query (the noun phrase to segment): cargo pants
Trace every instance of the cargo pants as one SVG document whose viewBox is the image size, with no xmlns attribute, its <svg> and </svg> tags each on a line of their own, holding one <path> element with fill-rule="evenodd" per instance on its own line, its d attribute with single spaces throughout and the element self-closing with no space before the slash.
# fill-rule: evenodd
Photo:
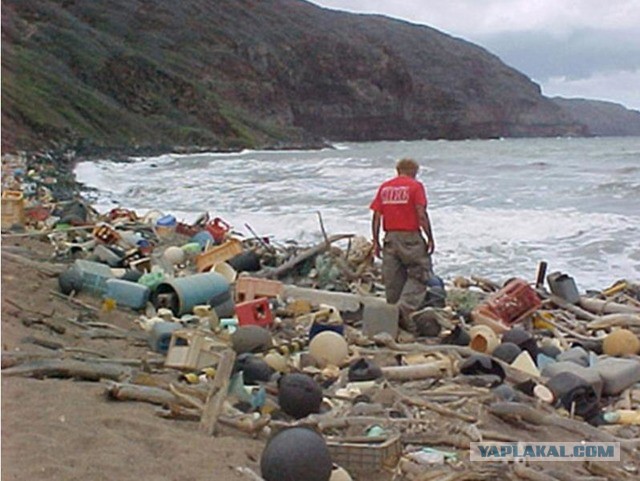
<svg viewBox="0 0 640 481">
<path fill-rule="evenodd" d="M 382 255 L 382 272 L 387 302 L 391 304 L 397 304 L 400 312 L 400 327 L 415 334 L 415 326 L 410 319 L 410 315 L 416 310 L 420 308 L 424 300 L 427 289 L 427 282 L 433 275 L 431 256 L 427 252 L 427 244 L 420 232 L 400 231 L 389 231 L 384 238 Z"/>
</svg>

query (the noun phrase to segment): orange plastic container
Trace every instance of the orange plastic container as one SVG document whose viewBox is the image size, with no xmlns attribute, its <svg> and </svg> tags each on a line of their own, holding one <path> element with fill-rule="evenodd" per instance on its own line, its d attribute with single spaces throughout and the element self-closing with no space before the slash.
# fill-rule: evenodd
<svg viewBox="0 0 640 481">
<path fill-rule="evenodd" d="M 475 308 L 472 313 L 472 317 L 475 323 L 488 325 L 497 332 L 503 332 L 509 329 L 512 324 L 517 322 L 536 311 L 541 305 L 541 301 L 534 289 L 529 286 L 527 282 L 521 279 L 514 279 L 501 289 L 489 297 L 486 301 Z"/>
</svg>

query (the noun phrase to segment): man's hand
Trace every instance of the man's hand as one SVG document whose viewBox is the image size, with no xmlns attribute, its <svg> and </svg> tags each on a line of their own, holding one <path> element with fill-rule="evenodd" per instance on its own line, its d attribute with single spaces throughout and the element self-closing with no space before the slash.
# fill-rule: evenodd
<svg viewBox="0 0 640 481">
<path fill-rule="evenodd" d="M 375 257 L 381 259 L 382 257 L 382 252 L 380 244 L 378 240 L 374 238 L 373 243 L 373 249 Z"/>
<path fill-rule="evenodd" d="M 427 252 L 430 256 L 435 250 L 435 243 L 433 237 L 429 237 L 427 240 Z"/>
</svg>

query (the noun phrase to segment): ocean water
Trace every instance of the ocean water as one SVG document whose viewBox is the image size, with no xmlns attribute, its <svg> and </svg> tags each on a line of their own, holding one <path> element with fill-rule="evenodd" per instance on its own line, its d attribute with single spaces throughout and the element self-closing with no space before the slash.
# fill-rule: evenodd
<svg viewBox="0 0 640 481">
<path fill-rule="evenodd" d="M 239 233 L 250 236 L 249 226 L 261 236 L 270 236 L 275 243 L 292 239 L 310 244 L 321 239 L 318 211 L 329 234 L 352 233 L 370 237 L 370 202 L 379 184 L 393 175 L 396 159 L 411 156 L 422 166 L 417 178 L 425 183 L 436 244 L 434 262 L 436 273 L 447 280 L 462 274 L 484 276 L 499 282 L 515 275 L 533 281 L 539 260 L 548 262 L 548 272 L 561 271 L 573 276 L 580 290 L 605 288 L 619 279 L 640 280 L 640 138 L 558 139 L 528 139 L 347 143 L 316 151 L 248 151 L 228 154 L 166 155 L 150 158 L 136 158 L 127 163 L 104 160 L 79 163 L 76 169 L 77 180 L 96 190 L 85 193 L 97 209 L 104 212 L 118 206 L 134 209 L 140 214 L 153 210 L 175 215 L 179 220 L 192 221 L 205 212 L 224 219 Z"/>
</svg>

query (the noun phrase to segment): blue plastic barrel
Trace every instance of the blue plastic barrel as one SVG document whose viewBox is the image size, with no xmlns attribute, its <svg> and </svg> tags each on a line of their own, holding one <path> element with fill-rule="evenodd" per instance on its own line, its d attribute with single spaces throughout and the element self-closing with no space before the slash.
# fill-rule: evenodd
<svg viewBox="0 0 640 481">
<path fill-rule="evenodd" d="M 173 314 L 177 317 L 187 313 L 191 313 L 194 306 L 216 302 L 227 302 L 228 296 L 224 294 L 229 293 L 230 285 L 225 277 L 215 272 L 206 272 L 185 277 L 168 279 L 159 284 L 155 290 L 153 302 L 156 307 L 166 307 L 172 310 Z"/>
<path fill-rule="evenodd" d="M 150 295 L 150 291 L 149 287 L 138 283 L 120 279 L 108 279 L 106 282 L 107 289 L 104 297 L 114 299 L 118 305 L 129 307 L 133 309 L 142 309 L 145 307 Z"/>
</svg>

